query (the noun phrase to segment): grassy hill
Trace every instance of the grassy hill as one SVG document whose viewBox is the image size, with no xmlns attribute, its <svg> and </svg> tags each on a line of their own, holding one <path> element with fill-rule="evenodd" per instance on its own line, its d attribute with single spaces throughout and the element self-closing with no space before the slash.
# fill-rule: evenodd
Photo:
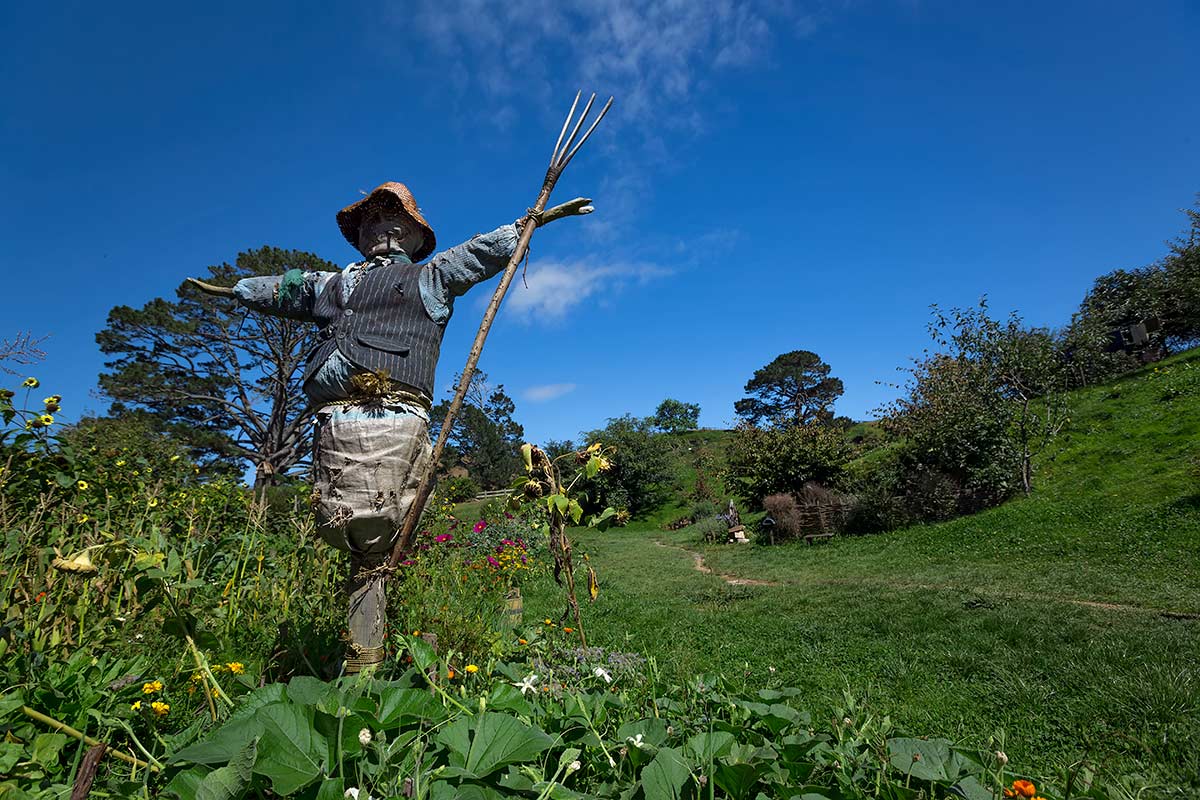
<svg viewBox="0 0 1200 800">
<path fill-rule="evenodd" d="M 971 517 L 866 537 L 842 536 L 826 546 L 706 546 L 684 531 L 667 534 L 657 525 L 677 508 L 623 530 L 578 533 L 577 551 L 587 551 L 600 572 L 604 593 L 587 615 L 591 640 L 608 648 L 640 650 L 656 657 L 659 670 L 681 679 L 700 670 L 742 674 L 750 686 L 794 685 L 808 691 L 813 714 L 836 713 L 847 691 L 915 732 L 944 735 L 978 746 L 1000 748 L 1047 779 L 1083 759 L 1106 776 L 1125 774 L 1150 787 L 1145 796 L 1196 796 L 1200 789 L 1200 481 L 1194 463 L 1200 447 L 1200 352 L 1193 352 L 1072 397 L 1072 426 L 1039 461 L 1036 494 Z M 534 617 L 556 615 L 561 601 L 556 588 L 543 583 L 530 588 L 527 606 Z M 767 585 L 729 584 L 729 578 L 755 579 Z M 715 445 L 721 434 L 705 431 L 704 444 Z M 713 574 L 696 571 L 697 553 Z M 681 483 L 686 488 L 686 459 L 680 460 Z"/>
</svg>

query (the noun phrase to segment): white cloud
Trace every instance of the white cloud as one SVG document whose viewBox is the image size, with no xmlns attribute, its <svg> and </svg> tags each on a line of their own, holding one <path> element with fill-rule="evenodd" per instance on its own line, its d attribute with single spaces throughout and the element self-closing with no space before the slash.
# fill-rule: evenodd
<svg viewBox="0 0 1200 800">
<path fill-rule="evenodd" d="M 573 309 L 601 292 L 606 302 L 629 285 L 641 285 L 655 279 L 671 274 L 671 270 L 653 264 L 637 263 L 614 263 L 598 264 L 586 261 L 564 262 L 547 260 L 531 263 L 524 280 L 515 279 L 506 296 L 506 313 L 526 324 L 537 322 L 554 322 L 563 319 Z"/>
<path fill-rule="evenodd" d="M 526 389 L 523 393 L 523 397 L 530 402 L 545 402 L 555 399 L 571 392 L 576 388 L 576 384 L 572 383 L 559 383 L 557 384 L 552 384 L 533 386 Z"/>
</svg>

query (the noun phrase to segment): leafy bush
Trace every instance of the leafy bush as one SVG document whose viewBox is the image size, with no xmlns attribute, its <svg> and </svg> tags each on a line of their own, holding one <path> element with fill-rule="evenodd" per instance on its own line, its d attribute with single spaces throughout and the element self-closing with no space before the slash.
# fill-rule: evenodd
<svg viewBox="0 0 1200 800">
<path fill-rule="evenodd" d="M 841 474 L 852 450 L 841 431 L 826 425 L 814 424 L 765 429 L 743 424 L 738 427 L 731 442 L 728 463 L 728 481 L 744 497 L 758 504 L 768 495 L 784 493 L 800 493 L 805 483 L 832 484 Z"/>
<path fill-rule="evenodd" d="M 724 542 L 727 538 L 729 527 L 724 521 L 715 517 L 707 517 L 698 520 L 687 529 L 699 540 L 708 543 Z"/>
<path fill-rule="evenodd" d="M 479 484 L 468 476 L 458 476 L 444 479 L 438 482 L 438 494 L 444 500 L 453 503 L 460 503 L 472 500 L 481 492 Z"/>
<path fill-rule="evenodd" d="M 582 504 L 589 512 L 609 507 L 628 510 L 630 515 L 637 516 L 661 505 L 670 494 L 672 477 L 668 452 L 669 444 L 666 435 L 653 433 L 649 421 L 628 415 L 609 419 L 605 428 L 587 433 L 585 439 L 588 444 L 602 442 L 607 446 L 615 446 L 611 469 L 598 474 L 585 483 L 586 502 Z"/>
</svg>

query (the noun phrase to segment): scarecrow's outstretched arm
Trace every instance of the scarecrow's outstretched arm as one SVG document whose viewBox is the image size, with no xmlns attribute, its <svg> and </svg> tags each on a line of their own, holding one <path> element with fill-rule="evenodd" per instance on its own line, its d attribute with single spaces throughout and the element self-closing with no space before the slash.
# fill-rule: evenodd
<svg viewBox="0 0 1200 800">
<path fill-rule="evenodd" d="M 312 322 L 312 309 L 314 299 L 329 278 L 338 273 L 330 272 L 306 272 L 293 268 L 280 276 L 266 276 L 242 279 L 233 287 L 219 287 L 190 277 L 187 281 L 207 294 L 234 299 L 247 308 L 276 316 Z"/>
</svg>

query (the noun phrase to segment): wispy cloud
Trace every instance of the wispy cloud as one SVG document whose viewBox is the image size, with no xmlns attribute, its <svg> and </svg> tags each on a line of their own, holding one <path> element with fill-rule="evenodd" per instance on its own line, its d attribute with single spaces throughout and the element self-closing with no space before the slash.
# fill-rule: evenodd
<svg viewBox="0 0 1200 800">
<path fill-rule="evenodd" d="M 603 290 L 605 301 L 611 301 L 614 296 L 631 285 L 641 285 L 671 274 L 671 270 L 654 264 L 638 263 L 620 263 L 566 262 L 547 260 L 531 263 L 524 281 L 515 280 L 506 297 L 506 314 L 526 324 L 538 322 L 555 322 L 564 318 L 572 309 L 589 300 Z"/>
<path fill-rule="evenodd" d="M 530 402 L 544 402 L 552 400 L 567 394 L 576 389 L 576 384 L 572 383 L 559 383 L 534 386 L 527 388 L 523 393 L 523 397 Z"/>
</svg>

